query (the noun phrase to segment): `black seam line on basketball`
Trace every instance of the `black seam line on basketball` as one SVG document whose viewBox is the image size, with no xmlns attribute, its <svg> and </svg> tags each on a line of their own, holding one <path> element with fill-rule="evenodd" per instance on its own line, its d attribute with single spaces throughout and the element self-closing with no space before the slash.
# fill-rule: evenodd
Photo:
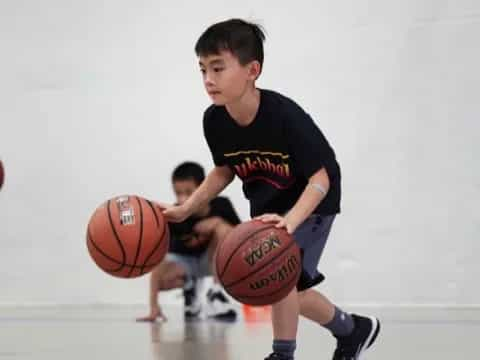
<svg viewBox="0 0 480 360">
<path fill-rule="evenodd" d="M 161 244 L 163 243 L 165 234 L 166 233 L 167 225 L 164 220 L 163 226 L 163 230 L 161 235 L 157 243 L 150 253 L 151 254 L 148 254 L 142 266 L 141 270 L 141 274 L 143 274 L 144 266 L 153 255 Z M 157 228 L 159 225 L 159 221 L 155 210 L 153 206 L 150 201 L 147 200 L 147 202 L 151 208 L 152 211 L 156 219 L 157 223 Z"/>
<path fill-rule="evenodd" d="M 144 262 L 140 271 L 140 275 L 142 275 L 144 270 L 144 266 L 149 259 L 154 253 L 158 247 L 161 243 L 163 238 L 165 228 L 165 224 L 164 223 L 164 228 L 162 236 L 161 235 L 160 240 L 157 244 L 147 256 Z M 147 203 L 151 209 L 155 218 L 157 225 L 157 229 L 159 225 L 159 222 L 157 214 L 150 200 L 145 199 Z"/>
<path fill-rule="evenodd" d="M 115 260 L 105 253 L 94 241 L 89 229 L 87 229 L 87 238 L 98 252 L 106 258 L 116 264 L 121 266 L 119 268 L 111 269 L 110 269 L 106 271 L 116 272 L 120 271 L 124 266 L 124 264 L 122 263 L 120 263 L 116 260 Z"/>
<path fill-rule="evenodd" d="M 156 221 L 157 227 L 159 226 L 159 222 L 157 214 L 150 200 L 145 199 L 147 203 L 150 207 L 151 208 L 154 215 Z"/>
<path fill-rule="evenodd" d="M 147 257 L 143 265 L 142 264 L 142 269 L 146 266 L 152 267 L 153 266 L 154 266 L 158 264 L 150 265 L 146 265 L 147 261 L 151 258 L 158 248 L 165 240 L 162 241 L 162 239 L 164 239 L 165 232 L 166 230 L 166 226 L 164 226 L 164 230 L 161 236 L 159 242 L 158 240 L 157 244 L 151 252 Z"/>
<path fill-rule="evenodd" d="M 270 293 L 265 294 L 261 295 L 253 296 L 255 295 L 236 295 L 237 298 L 250 299 L 260 298 L 264 297 L 271 296 L 281 291 L 285 288 L 291 285 L 292 282 L 297 281 L 296 277 L 294 277 L 291 279 L 284 285 L 280 288 Z"/>
<path fill-rule="evenodd" d="M 232 293 L 229 289 L 225 288 L 226 292 L 236 299 L 241 302 L 243 302 L 241 298 L 247 299 L 250 298 L 255 299 L 273 295 L 282 290 L 286 287 L 291 285 L 291 283 L 295 281 L 298 283 L 300 276 L 301 272 L 298 273 L 298 274 L 288 281 L 285 285 L 278 289 L 270 293 L 261 295 L 254 296 L 250 295 L 237 295 Z M 257 303 L 257 305 L 265 304 L 263 302 L 261 304 Z"/>
<path fill-rule="evenodd" d="M 254 296 L 252 295 L 236 295 L 237 298 L 259 298 L 273 295 L 282 290 L 286 287 L 290 286 L 293 281 L 294 281 L 298 282 L 299 278 L 299 277 L 296 276 L 291 279 L 284 285 L 280 288 L 270 293 L 261 295 Z"/>
<path fill-rule="evenodd" d="M 263 227 L 257 230 L 252 233 L 241 242 L 231 253 L 231 254 L 225 263 L 223 270 L 220 275 L 218 275 L 220 279 L 224 274 L 225 273 L 228 266 L 237 250 L 246 242 L 252 237 L 259 233 L 260 232 L 270 228 L 274 228 L 273 224 L 268 224 Z M 225 241 L 221 241 L 221 246 L 225 244 Z"/>
<path fill-rule="evenodd" d="M 108 216 L 112 231 L 120 247 L 122 255 L 122 264 L 125 265 L 127 259 L 126 258 L 126 253 L 121 241 L 117 233 L 114 225 L 113 222 L 110 209 L 111 200 L 108 200 L 107 205 L 107 210 Z"/>
<path fill-rule="evenodd" d="M 89 240 L 94 248 L 102 255 L 115 264 L 120 265 L 118 268 L 110 269 L 104 269 L 107 271 L 113 272 L 117 272 L 121 270 L 124 266 L 123 263 L 121 263 L 115 260 L 108 255 L 93 241 L 93 237 L 91 234 L 89 228 L 87 231 L 87 240 Z"/>
<path fill-rule="evenodd" d="M 110 271 L 115 271 L 117 272 L 121 270 L 124 266 L 127 267 L 141 268 L 141 266 L 139 265 L 134 265 L 127 263 L 123 263 L 111 257 L 101 250 L 101 248 L 93 241 L 93 237 L 89 234 L 89 238 L 96 250 L 99 252 L 110 261 L 121 266 L 118 270 L 112 270 Z M 147 264 L 144 266 L 151 267 L 152 267 L 156 265 L 157 264 Z"/>
<path fill-rule="evenodd" d="M 140 200 L 137 196 L 134 196 L 135 200 L 137 201 L 140 213 L 140 227 L 139 238 L 137 242 L 137 248 L 133 264 L 134 264 L 134 267 L 132 267 L 128 275 L 130 277 L 132 274 L 134 270 L 137 263 L 141 248 L 143 237 L 143 207 Z"/>
<path fill-rule="evenodd" d="M 96 243 L 90 238 L 90 240 L 92 244 L 98 252 L 110 261 L 114 263 L 114 264 L 121 265 L 121 267 L 117 270 L 108 270 L 110 271 L 114 271 L 118 272 L 119 271 L 124 267 L 132 267 L 137 269 L 141 269 L 143 267 L 140 265 L 134 265 L 127 263 L 122 263 L 117 260 L 116 260 L 108 255 L 100 249 Z M 143 266 L 152 267 L 153 267 L 158 264 L 147 264 Z"/>
<path fill-rule="evenodd" d="M 260 271 L 277 259 L 294 245 L 295 245 L 295 241 L 293 239 L 290 244 L 284 249 L 280 252 L 272 259 L 264 264 L 258 268 L 252 271 L 243 277 L 229 284 L 225 284 L 224 287 L 231 287 L 246 279 L 252 275 Z"/>
</svg>

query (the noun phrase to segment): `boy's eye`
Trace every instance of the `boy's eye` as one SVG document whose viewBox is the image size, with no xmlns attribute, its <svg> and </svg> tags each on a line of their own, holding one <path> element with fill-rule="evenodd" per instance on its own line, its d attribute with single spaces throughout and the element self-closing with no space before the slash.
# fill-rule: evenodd
<svg viewBox="0 0 480 360">
<path fill-rule="evenodd" d="M 205 74 L 206 70 L 204 69 L 200 69 L 201 73 L 204 74 Z"/>
<path fill-rule="evenodd" d="M 224 68 L 213 68 L 214 72 L 220 72 L 224 70 Z"/>
</svg>

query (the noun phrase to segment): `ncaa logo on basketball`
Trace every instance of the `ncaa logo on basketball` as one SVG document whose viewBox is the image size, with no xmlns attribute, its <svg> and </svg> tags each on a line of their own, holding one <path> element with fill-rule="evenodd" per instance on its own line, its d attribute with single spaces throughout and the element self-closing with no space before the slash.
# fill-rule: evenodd
<svg viewBox="0 0 480 360">
<path fill-rule="evenodd" d="M 133 208 L 130 204 L 128 195 L 123 197 L 118 197 L 116 200 L 119 211 L 120 217 L 120 221 L 121 225 L 131 225 L 135 224 L 135 216 Z"/>
<path fill-rule="evenodd" d="M 267 254 L 273 250 L 281 245 L 281 242 L 278 236 L 273 232 L 267 237 L 267 238 L 263 239 L 261 243 L 257 246 L 252 249 L 249 249 L 249 253 L 243 259 L 251 266 L 253 266 Z"/>
</svg>

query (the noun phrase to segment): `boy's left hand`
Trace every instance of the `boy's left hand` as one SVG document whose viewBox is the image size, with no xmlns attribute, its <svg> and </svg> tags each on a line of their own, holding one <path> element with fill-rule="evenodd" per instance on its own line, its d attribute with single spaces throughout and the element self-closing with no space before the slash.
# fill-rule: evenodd
<svg viewBox="0 0 480 360">
<path fill-rule="evenodd" d="M 264 214 L 254 218 L 255 220 L 259 220 L 265 223 L 267 223 L 271 222 L 276 223 L 275 227 L 278 228 L 285 228 L 288 233 L 292 235 L 295 230 L 295 229 L 293 225 L 289 223 L 288 219 L 277 214 Z"/>
</svg>

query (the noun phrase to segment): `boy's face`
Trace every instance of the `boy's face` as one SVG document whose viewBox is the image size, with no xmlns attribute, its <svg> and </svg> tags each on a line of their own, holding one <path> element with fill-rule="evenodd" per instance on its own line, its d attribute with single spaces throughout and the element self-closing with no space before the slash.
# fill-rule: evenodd
<svg viewBox="0 0 480 360">
<path fill-rule="evenodd" d="M 192 179 L 187 179 L 185 180 L 177 180 L 173 181 L 173 188 L 176 198 L 178 204 L 180 205 L 184 203 L 198 187 L 197 183 Z"/>
<path fill-rule="evenodd" d="M 258 76 L 260 71 L 260 65 L 257 61 L 253 61 L 245 65 L 240 64 L 237 57 L 233 55 L 230 51 L 221 51 L 220 53 L 206 56 L 199 56 L 199 63 L 203 78 L 204 85 L 210 97 L 215 105 L 225 105 L 237 101 L 244 94 L 247 89 L 249 84 L 254 82 Z"/>
</svg>

